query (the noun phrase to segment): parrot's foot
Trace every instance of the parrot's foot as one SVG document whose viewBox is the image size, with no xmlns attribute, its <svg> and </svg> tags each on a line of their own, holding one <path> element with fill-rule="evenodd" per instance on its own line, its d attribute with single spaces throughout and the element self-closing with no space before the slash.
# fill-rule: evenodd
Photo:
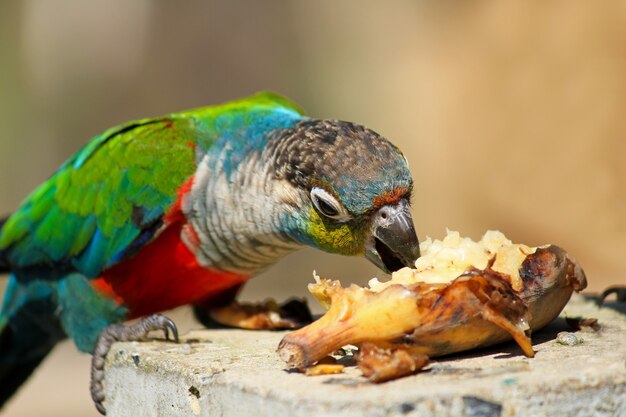
<svg viewBox="0 0 626 417">
<path fill-rule="evenodd" d="M 113 343 L 120 341 L 135 341 L 143 339 L 152 331 L 163 330 L 166 340 L 169 340 L 169 332 L 171 332 L 175 342 L 178 343 L 178 333 L 177 328 L 174 322 L 168 318 L 159 314 L 156 314 L 151 316 L 145 317 L 135 323 L 129 325 L 117 324 L 110 325 L 101 332 L 92 356 L 91 371 L 90 392 L 96 408 L 102 415 L 106 415 L 106 410 L 103 404 L 105 398 L 103 385 L 104 377 L 104 366 L 106 357 Z"/>
<path fill-rule="evenodd" d="M 292 299 L 280 305 L 273 300 L 269 300 L 262 303 L 239 303 L 234 301 L 227 305 L 220 307 L 210 309 L 204 313 L 196 311 L 196 315 L 206 327 L 231 327 L 255 330 L 265 330 L 294 329 L 302 327 L 312 322 L 313 318 L 305 300 Z"/>
<path fill-rule="evenodd" d="M 602 305 L 604 302 L 610 295 L 615 294 L 617 301 L 622 302 L 626 302 L 626 287 L 622 286 L 613 286 L 606 289 L 600 296 L 599 305 Z"/>
</svg>

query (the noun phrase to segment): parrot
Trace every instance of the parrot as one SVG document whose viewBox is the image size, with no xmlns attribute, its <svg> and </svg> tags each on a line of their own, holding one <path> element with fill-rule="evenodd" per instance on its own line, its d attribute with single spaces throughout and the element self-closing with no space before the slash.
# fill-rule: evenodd
<svg viewBox="0 0 626 417">
<path fill-rule="evenodd" d="M 209 312 L 220 307 L 258 315 L 264 307 L 245 309 L 234 300 L 243 284 L 291 252 L 307 246 L 340 255 L 364 256 L 386 273 L 411 265 L 420 256 L 419 243 L 410 210 L 413 182 L 405 155 L 385 137 L 359 124 L 339 120 L 310 118 L 292 101 L 272 92 L 262 92 L 234 101 L 121 124 L 93 137 L 46 181 L 36 188 L 12 214 L 0 221 L 0 272 L 9 276 L 0 314 L 0 408 L 11 396 L 59 341 L 70 337 L 79 351 L 92 354 L 91 394 L 97 409 L 105 415 L 103 381 L 104 359 L 112 343 L 119 340 L 141 340 L 150 331 L 159 330 L 178 339 L 175 323 L 159 313 L 183 305 L 192 305 L 202 322 L 211 322 Z M 258 328 L 292 328 L 298 325 L 286 307 L 281 318 L 268 318 Z M 240 320 L 226 317 L 220 324 L 251 328 Z"/>
</svg>

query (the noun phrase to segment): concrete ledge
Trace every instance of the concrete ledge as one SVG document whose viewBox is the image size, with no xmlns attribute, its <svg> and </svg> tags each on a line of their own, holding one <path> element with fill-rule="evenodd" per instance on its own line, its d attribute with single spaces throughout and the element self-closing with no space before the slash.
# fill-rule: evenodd
<svg viewBox="0 0 626 417">
<path fill-rule="evenodd" d="M 163 342 L 117 343 L 107 358 L 106 378 L 107 408 L 109 417 L 172 416 L 270 416 L 275 417 L 322 416 L 464 416 L 468 417 L 527 416 L 609 416 L 626 415 L 626 316 L 616 310 L 616 303 L 601 309 L 578 295 L 568 305 L 562 315 L 598 318 L 602 328 L 599 332 L 575 332 L 584 342 L 571 347 L 555 341 L 557 332 L 572 330 L 560 319 L 532 338 L 537 352 L 535 359 L 524 358 L 517 347 L 511 344 L 433 361 L 427 372 L 379 385 L 368 384 L 353 366 L 344 374 L 312 377 L 287 372 L 274 351 L 284 333 L 229 330 L 194 331 L 188 334 L 179 345 Z"/>
</svg>

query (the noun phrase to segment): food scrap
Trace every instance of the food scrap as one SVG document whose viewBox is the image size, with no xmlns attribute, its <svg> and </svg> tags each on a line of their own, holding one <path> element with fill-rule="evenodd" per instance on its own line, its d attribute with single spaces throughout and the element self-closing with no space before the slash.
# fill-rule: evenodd
<svg viewBox="0 0 626 417">
<path fill-rule="evenodd" d="M 384 346 L 368 342 L 361 344 L 361 348 L 357 356 L 357 362 L 364 376 L 373 382 L 382 382 L 413 374 L 421 369 L 429 363 L 429 357 L 414 350 L 409 346 L 404 346 L 400 348 L 391 344 Z"/>
<path fill-rule="evenodd" d="M 334 374 L 342 373 L 344 369 L 344 366 L 340 364 L 319 364 L 311 366 L 305 369 L 305 374 L 308 376 L 316 376 Z"/>
<path fill-rule="evenodd" d="M 331 356 L 327 356 L 320 360 L 314 365 L 307 367 L 304 371 L 306 376 L 316 376 L 334 374 L 342 373 L 344 369 L 344 365 L 338 364 L 336 359 Z"/>
</svg>

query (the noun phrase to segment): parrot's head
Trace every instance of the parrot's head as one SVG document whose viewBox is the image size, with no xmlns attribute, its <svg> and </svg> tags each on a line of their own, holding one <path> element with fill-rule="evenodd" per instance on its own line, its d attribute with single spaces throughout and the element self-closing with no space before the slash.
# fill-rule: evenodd
<svg viewBox="0 0 626 417">
<path fill-rule="evenodd" d="M 332 253 L 347 255 L 363 255 L 385 272 L 392 272 L 406 266 L 413 267 L 416 259 L 420 256 L 419 245 L 410 211 L 410 199 L 413 185 L 407 162 L 399 149 L 386 139 L 373 131 L 362 126 L 347 122 L 330 120 L 307 120 L 284 133 L 272 151 L 273 155 L 275 179 L 282 182 L 281 193 L 286 215 L 285 224 L 290 225 L 288 231 L 296 240 Z"/>
</svg>

